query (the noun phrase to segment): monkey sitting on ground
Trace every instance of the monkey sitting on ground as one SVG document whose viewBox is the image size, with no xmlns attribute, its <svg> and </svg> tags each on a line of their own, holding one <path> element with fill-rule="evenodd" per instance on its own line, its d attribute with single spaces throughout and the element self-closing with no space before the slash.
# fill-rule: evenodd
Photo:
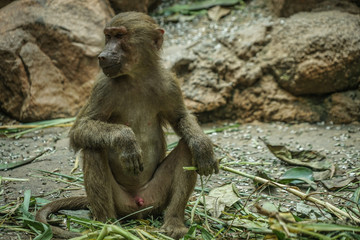
<svg viewBox="0 0 360 240">
<path fill-rule="evenodd" d="M 162 229 L 170 236 L 178 239 L 188 232 L 184 222 L 184 212 L 188 199 L 194 188 L 197 176 L 195 171 L 184 171 L 183 166 L 196 166 L 198 174 L 206 176 L 219 171 L 210 139 L 205 135 L 194 117 L 186 109 L 179 85 L 173 77 L 161 64 L 159 54 L 162 46 L 164 30 L 159 27 L 152 18 L 142 13 L 126 12 L 116 15 L 105 28 L 105 47 L 98 57 L 102 71 L 93 88 L 90 98 L 79 114 L 70 132 L 70 144 L 75 151 L 83 150 L 83 163 L 84 181 L 87 197 L 74 197 L 55 201 L 44 206 L 36 215 L 37 220 L 46 223 L 48 215 L 61 209 L 80 209 L 89 206 L 95 218 L 100 221 L 105 221 L 109 218 L 122 217 L 152 206 L 152 208 L 135 214 L 132 218 L 142 218 L 151 214 L 158 215 L 165 211 Z M 176 148 L 166 156 L 166 145 L 163 127 L 168 122 L 181 139 Z M 52 226 L 55 235 L 65 237 L 72 236 L 75 234 Z"/>
</svg>

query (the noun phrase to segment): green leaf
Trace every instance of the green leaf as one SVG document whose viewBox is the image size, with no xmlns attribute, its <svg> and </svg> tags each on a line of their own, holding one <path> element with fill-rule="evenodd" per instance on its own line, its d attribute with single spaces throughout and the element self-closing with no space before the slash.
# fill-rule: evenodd
<svg viewBox="0 0 360 240">
<path fill-rule="evenodd" d="M 277 230 L 273 230 L 273 232 L 276 236 L 278 239 L 279 240 L 285 240 L 286 238 L 286 237 L 285 233 L 282 232 Z"/>
<path fill-rule="evenodd" d="M 22 213 L 22 217 L 18 218 L 23 220 L 23 224 L 34 232 L 38 234 L 39 235 L 33 239 L 36 240 L 48 240 L 52 239 L 53 234 L 49 225 L 34 220 L 34 216 L 29 212 L 29 208 L 31 200 L 31 190 L 26 190 L 24 194 L 24 200 L 22 204 L 20 209 Z"/>
<path fill-rule="evenodd" d="M 24 225 L 29 228 L 33 231 L 39 235 L 35 237 L 34 240 L 51 240 L 53 236 L 53 234 L 49 225 L 47 224 L 26 218 L 22 218 L 24 222 Z"/>
<path fill-rule="evenodd" d="M 342 232 L 332 237 L 332 239 L 336 239 L 353 240 L 360 240 L 360 235 L 355 233 L 347 232 Z M 333 235 L 335 234 L 330 234 Z"/>
<path fill-rule="evenodd" d="M 197 224 L 193 224 L 189 229 L 187 234 L 185 235 L 187 236 L 191 238 L 191 237 L 195 236 L 197 227 Z"/>
<path fill-rule="evenodd" d="M 201 231 L 201 236 L 203 240 L 210 240 L 215 238 L 204 228 L 202 228 Z"/>
<path fill-rule="evenodd" d="M 23 216 L 23 218 L 33 220 L 34 218 L 34 217 L 30 212 L 29 214 L 29 210 L 31 195 L 31 190 L 26 190 L 24 193 L 24 200 L 22 205 L 20 209 L 21 209 Z"/>
<path fill-rule="evenodd" d="M 296 222 L 300 222 L 304 220 L 304 219 L 298 216 L 293 213 L 292 214 Z"/>
<path fill-rule="evenodd" d="M 360 204 L 360 187 L 358 188 L 357 188 L 351 198 L 351 200 L 358 204 L 359 206 Z"/>
<path fill-rule="evenodd" d="M 44 198 L 35 198 L 36 204 L 38 206 L 43 206 L 48 203 L 52 201 L 49 200 Z"/>
<path fill-rule="evenodd" d="M 313 172 L 311 169 L 304 167 L 294 167 L 285 172 L 279 179 L 280 179 L 279 182 L 285 184 L 289 184 L 287 183 L 293 184 L 295 185 L 304 183 L 304 182 L 309 184 L 312 188 L 316 189 L 316 185 L 314 181 Z"/>
</svg>

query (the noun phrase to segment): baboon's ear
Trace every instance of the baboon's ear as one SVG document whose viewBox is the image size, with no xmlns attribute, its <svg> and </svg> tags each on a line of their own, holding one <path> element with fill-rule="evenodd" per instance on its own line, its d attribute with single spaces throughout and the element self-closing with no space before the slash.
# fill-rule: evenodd
<svg viewBox="0 0 360 240">
<path fill-rule="evenodd" d="M 156 29 L 157 33 L 155 41 L 155 45 L 158 50 L 160 50 L 162 46 L 163 42 L 163 36 L 165 32 L 165 30 L 161 28 L 157 28 L 159 29 Z"/>
</svg>

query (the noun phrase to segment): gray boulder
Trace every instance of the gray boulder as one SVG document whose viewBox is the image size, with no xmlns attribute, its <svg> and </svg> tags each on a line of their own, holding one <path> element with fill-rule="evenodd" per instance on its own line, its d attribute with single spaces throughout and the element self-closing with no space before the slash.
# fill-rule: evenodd
<svg viewBox="0 0 360 240">
<path fill-rule="evenodd" d="M 13 2 L 0 9 L 0 53 L 2 61 L 0 61 L 0 108 L 11 117 L 24 122 L 63 117 L 74 116 L 83 104 L 89 94 L 94 80 L 99 71 L 97 56 L 103 45 L 102 33 L 104 25 L 114 14 L 107 1 L 97 0 L 71 1 L 70 0 L 52 1 L 21 0 Z"/>
</svg>

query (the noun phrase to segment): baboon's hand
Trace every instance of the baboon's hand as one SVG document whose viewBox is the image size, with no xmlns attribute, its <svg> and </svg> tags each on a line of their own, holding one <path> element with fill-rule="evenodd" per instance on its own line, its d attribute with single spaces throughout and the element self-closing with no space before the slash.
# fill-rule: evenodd
<svg viewBox="0 0 360 240">
<path fill-rule="evenodd" d="M 217 173 L 219 172 L 219 168 L 218 163 L 215 158 L 212 143 L 210 139 L 208 137 L 204 136 L 205 137 L 197 137 L 190 140 L 189 144 L 197 170 L 198 174 L 207 176 L 213 173 Z"/>
<path fill-rule="evenodd" d="M 133 142 L 126 145 L 128 146 L 123 149 L 122 149 L 119 156 L 121 164 L 125 170 L 136 175 L 143 171 L 143 162 L 142 157 L 141 150 L 137 142 Z"/>
<path fill-rule="evenodd" d="M 125 169 L 128 172 L 136 175 L 143 171 L 143 167 L 142 152 L 140 147 L 137 141 L 134 133 L 131 128 L 125 128 L 117 134 L 114 138 L 113 144 L 118 153 L 120 164 L 124 170 Z"/>
</svg>

